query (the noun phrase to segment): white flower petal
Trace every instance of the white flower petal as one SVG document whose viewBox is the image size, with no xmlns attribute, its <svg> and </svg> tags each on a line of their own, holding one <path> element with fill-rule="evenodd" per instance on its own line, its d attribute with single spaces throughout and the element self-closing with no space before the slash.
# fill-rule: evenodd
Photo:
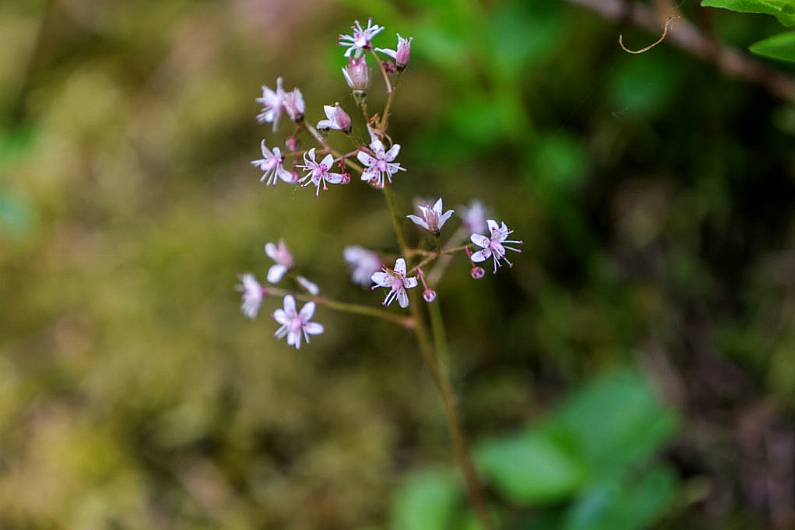
<svg viewBox="0 0 795 530">
<path fill-rule="evenodd" d="M 314 313 L 316 306 L 314 302 L 307 302 L 302 308 L 299 314 L 300 318 L 305 322 L 310 320 Z"/>
<path fill-rule="evenodd" d="M 265 246 L 265 252 L 268 257 L 274 260 L 276 259 L 277 252 L 277 248 L 275 244 L 273 243 L 267 243 Z"/>
<path fill-rule="evenodd" d="M 471 242 L 478 246 L 485 248 L 489 246 L 490 242 L 489 238 L 480 234 L 472 234 L 470 238 Z"/>
<path fill-rule="evenodd" d="M 294 297 L 291 295 L 287 295 L 284 297 L 283 304 L 284 310 L 289 317 L 296 315 L 296 306 Z"/>
<path fill-rule="evenodd" d="M 486 260 L 490 257 L 492 253 L 489 249 L 484 249 L 474 253 L 471 257 L 471 261 L 477 263 L 482 262 Z"/>
<path fill-rule="evenodd" d="M 404 278 L 403 283 L 404 287 L 407 288 L 415 288 L 418 284 L 418 280 L 414 277 L 407 277 L 409 278 Z"/>
<path fill-rule="evenodd" d="M 417 225 L 427 230 L 430 230 L 428 226 L 428 225 L 424 219 L 415 215 L 408 215 L 407 218 L 408 218 Z"/>
<path fill-rule="evenodd" d="M 493 233 L 496 230 L 498 230 L 499 226 L 496 222 L 496 221 L 490 219 L 486 221 L 489 231 Z"/>
<path fill-rule="evenodd" d="M 271 266 L 267 274 L 267 278 L 268 282 L 273 283 L 278 283 L 282 278 L 287 271 L 287 266 L 276 264 Z"/>
<path fill-rule="evenodd" d="M 287 315 L 283 309 L 278 309 L 274 311 L 273 316 L 274 320 L 278 323 L 285 326 L 288 324 L 289 320 Z"/>
<path fill-rule="evenodd" d="M 404 258 L 398 258 L 395 263 L 394 270 L 397 273 L 401 275 L 405 275 L 406 273 L 406 263 Z"/>
<path fill-rule="evenodd" d="M 314 322 L 309 322 L 304 326 L 304 330 L 307 334 L 314 335 L 318 335 L 324 333 L 324 327 L 322 324 Z"/>
<path fill-rule="evenodd" d="M 330 183 L 333 184 L 338 184 L 342 182 L 343 178 L 342 174 L 328 172 L 326 176 L 325 180 Z"/>
<path fill-rule="evenodd" d="M 379 271 L 372 274 L 370 278 L 374 283 L 381 287 L 387 287 L 391 286 L 391 277 L 387 272 Z"/>
<path fill-rule="evenodd" d="M 359 151 L 356 156 L 359 161 L 366 166 L 370 167 L 375 165 L 377 162 L 377 160 L 367 153 L 363 151 Z"/>
<path fill-rule="evenodd" d="M 389 162 L 393 161 L 397 156 L 399 153 L 401 147 L 399 144 L 395 144 L 384 154 L 383 158 L 387 160 Z"/>
<path fill-rule="evenodd" d="M 405 308 L 408 307 L 409 303 L 409 299 L 407 294 L 405 290 L 403 289 L 402 289 L 398 291 L 397 296 L 401 308 Z"/>
</svg>

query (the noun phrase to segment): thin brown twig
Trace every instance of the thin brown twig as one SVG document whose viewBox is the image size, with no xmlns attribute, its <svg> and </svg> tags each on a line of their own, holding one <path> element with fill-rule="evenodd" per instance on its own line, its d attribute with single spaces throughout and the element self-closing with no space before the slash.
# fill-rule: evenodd
<svg viewBox="0 0 795 530">
<path fill-rule="evenodd" d="M 716 51 L 713 43 L 693 24 L 683 18 L 669 31 L 668 42 L 685 52 L 707 62 L 715 64 L 724 74 L 759 85 L 774 95 L 788 101 L 795 101 L 795 81 L 788 76 L 770 69 L 764 64 L 733 48 L 725 46 Z M 620 23 L 626 20 L 638 27 L 653 32 L 660 31 L 660 22 L 658 16 L 652 9 L 638 3 L 624 0 L 567 0 L 569 3 L 590 9 L 615 22 Z"/>
<path fill-rule="evenodd" d="M 629 49 L 624 45 L 623 40 L 623 34 L 619 34 L 619 38 L 618 41 L 621 48 L 626 52 L 632 54 L 642 54 L 652 49 L 664 41 L 668 34 L 669 29 L 671 22 L 675 19 L 680 17 L 678 16 L 671 16 L 666 19 L 663 32 L 659 39 L 651 44 L 645 47 L 638 50 L 633 50 Z"/>
</svg>

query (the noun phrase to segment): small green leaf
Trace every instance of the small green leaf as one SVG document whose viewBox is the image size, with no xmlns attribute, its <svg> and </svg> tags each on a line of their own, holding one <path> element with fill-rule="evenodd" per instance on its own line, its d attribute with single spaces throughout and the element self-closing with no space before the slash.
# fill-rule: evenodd
<svg viewBox="0 0 795 530">
<path fill-rule="evenodd" d="M 676 479 L 671 470 L 663 466 L 659 466 L 639 479 L 613 478 L 601 482 L 585 493 L 568 511 L 564 530 L 637 530 L 647 527 L 654 522 L 671 501 L 675 493 Z"/>
<path fill-rule="evenodd" d="M 749 49 L 754 53 L 761 56 L 784 61 L 795 62 L 795 32 L 788 32 L 773 36 L 753 44 Z"/>
<path fill-rule="evenodd" d="M 476 452 L 475 458 L 485 478 L 510 501 L 518 504 L 552 502 L 568 496 L 579 486 L 583 472 L 578 462 L 547 438 L 536 434 L 525 433 L 492 440 L 482 445 Z"/>
<path fill-rule="evenodd" d="M 781 23 L 787 26 L 795 25 L 795 0 L 703 0 L 701 5 L 705 7 L 711 7 L 720 8 L 743 13 L 751 13 L 766 14 L 776 16 Z"/>
<path fill-rule="evenodd" d="M 452 517 L 456 514 L 457 505 L 462 493 L 456 481 L 450 473 L 438 471 L 427 471 L 411 475 L 401 487 L 397 494 L 393 505 L 392 520 L 392 530 L 446 530 Z"/>
</svg>

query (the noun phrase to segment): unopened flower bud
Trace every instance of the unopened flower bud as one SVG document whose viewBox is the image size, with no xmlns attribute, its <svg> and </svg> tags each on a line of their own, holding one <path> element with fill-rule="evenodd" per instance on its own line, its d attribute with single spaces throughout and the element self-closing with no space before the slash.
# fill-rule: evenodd
<svg viewBox="0 0 795 530">
<path fill-rule="evenodd" d="M 433 290 L 429 288 L 426 288 L 423 292 L 423 297 L 426 302 L 429 303 L 433 302 L 436 298 L 436 291 Z"/>
<path fill-rule="evenodd" d="M 410 59 L 411 45 L 413 38 L 404 38 L 397 34 L 398 42 L 396 50 L 379 48 L 375 50 L 382 53 L 394 59 L 397 70 L 401 71 L 405 69 Z"/>
<path fill-rule="evenodd" d="M 298 149 L 299 145 L 299 140 L 295 136 L 291 136 L 286 139 L 285 144 L 286 148 L 290 151 L 295 151 Z"/>
<path fill-rule="evenodd" d="M 367 64 L 366 58 L 363 56 L 359 58 L 351 58 L 346 66 L 342 68 L 342 72 L 348 85 L 355 93 L 359 92 L 362 93 L 366 92 L 369 87 L 369 68 Z"/>
<path fill-rule="evenodd" d="M 481 267 L 477 266 L 473 266 L 471 270 L 471 277 L 474 279 L 478 280 L 483 278 L 485 274 L 485 270 Z"/>
</svg>

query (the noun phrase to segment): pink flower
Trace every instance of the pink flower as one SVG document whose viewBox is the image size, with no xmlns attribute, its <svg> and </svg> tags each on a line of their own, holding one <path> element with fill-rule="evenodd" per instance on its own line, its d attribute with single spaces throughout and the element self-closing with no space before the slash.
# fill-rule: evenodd
<svg viewBox="0 0 795 530">
<path fill-rule="evenodd" d="M 258 123 L 273 123 L 273 131 L 277 131 L 278 122 L 281 115 L 285 108 L 285 93 L 282 86 L 283 80 L 280 76 L 276 82 L 276 90 L 272 90 L 266 86 L 262 86 L 263 93 L 261 97 L 256 99 L 256 102 L 261 104 L 263 107 L 262 111 L 257 116 Z"/>
<path fill-rule="evenodd" d="M 293 257 L 284 241 L 280 239 L 278 246 L 272 242 L 265 245 L 265 251 L 268 257 L 275 261 L 275 265 L 271 266 L 267 274 L 267 280 L 271 283 L 276 283 L 280 281 L 284 275 L 293 265 Z"/>
<path fill-rule="evenodd" d="M 365 57 L 359 58 L 351 58 L 346 66 L 342 68 L 342 72 L 348 86 L 353 90 L 359 92 L 363 92 L 367 91 L 370 82 L 369 77 L 369 68 Z"/>
<path fill-rule="evenodd" d="M 344 55 L 346 57 L 350 57 L 353 53 L 357 57 L 361 56 L 363 51 L 371 48 L 371 40 L 380 32 L 384 29 L 384 26 L 372 25 L 372 19 L 368 19 L 367 28 L 363 28 L 357 20 L 352 27 L 353 31 L 352 35 L 339 34 L 339 45 L 348 47 Z"/>
<path fill-rule="evenodd" d="M 495 220 L 488 220 L 487 225 L 491 233 L 490 238 L 479 234 L 471 234 L 471 242 L 483 249 L 471 255 L 471 260 L 476 263 L 482 262 L 493 256 L 494 264 L 494 273 L 496 273 L 497 268 L 501 266 L 501 261 L 506 261 L 510 267 L 513 264 L 505 257 L 506 249 L 521 253 L 521 250 L 504 245 L 505 243 L 516 244 L 522 244 L 522 241 L 510 240 L 506 239 L 513 231 L 508 229 L 504 222 L 499 226 Z"/>
<path fill-rule="evenodd" d="M 476 234 L 485 232 L 487 228 L 486 219 L 486 211 L 484 206 L 479 200 L 473 200 L 468 207 L 463 207 L 461 218 L 464 225 L 471 234 Z"/>
<path fill-rule="evenodd" d="M 316 296 L 319 294 L 319 289 L 318 285 L 307 278 L 303 276 L 297 275 L 296 280 L 301 286 L 304 289 L 311 295 Z"/>
<path fill-rule="evenodd" d="M 274 147 L 272 151 L 267 147 L 265 140 L 261 141 L 261 148 L 263 159 L 252 161 L 252 164 L 259 168 L 264 173 L 260 181 L 275 187 L 278 178 L 288 183 L 293 181 L 292 173 L 283 167 L 284 160 L 278 147 Z"/>
<path fill-rule="evenodd" d="M 305 108 L 303 97 L 301 92 L 297 87 L 293 91 L 285 93 L 284 98 L 284 107 L 290 117 L 294 122 L 298 123 L 302 121 L 304 116 Z"/>
<path fill-rule="evenodd" d="M 373 274 L 381 269 L 383 265 L 378 253 L 364 248 L 360 246 L 346 246 L 343 252 L 344 259 L 351 269 L 353 282 L 366 287 L 371 283 L 370 279 Z"/>
<path fill-rule="evenodd" d="M 385 175 L 391 185 L 393 175 L 399 171 L 406 171 L 397 163 L 393 163 L 400 150 L 400 144 L 395 144 L 386 152 L 382 142 L 377 138 L 373 136 L 371 141 L 370 148 L 375 156 L 361 150 L 357 153 L 357 157 L 360 162 L 366 166 L 362 174 L 361 180 L 368 181 L 375 186 L 379 188 L 383 188 Z"/>
<path fill-rule="evenodd" d="M 418 205 L 422 217 L 414 215 L 407 215 L 408 218 L 417 225 L 438 236 L 441 229 L 448 219 L 453 215 L 454 211 L 450 210 L 443 213 L 443 207 L 442 200 L 440 197 L 433 206 L 423 205 Z"/>
<path fill-rule="evenodd" d="M 348 134 L 351 130 L 352 122 L 350 117 L 341 107 L 338 103 L 333 106 L 324 105 L 324 109 L 327 119 L 319 121 L 317 124 L 317 129 L 322 130 L 326 130 L 333 129 L 342 131 Z"/>
<path fill-rule="evenodd" d="M 311 184 L 315 185 L 317 189 L 316 195 L 319 195 L 321 184 L 326 191 L 327 187 L 327 183 L 334 184 L 339 184 L 343 182 L 344 178 L 342 174 L 329 172 L 334 163 L 333 156 L 329 153 L 319 164 L 315 158 L 315 148 L 311 148 L 308 152 L 304 154 L 304 165 L 297 166 L 308 171 L 300 180 L 303 186 L 307 186 Z"/>
<path fill-rule="evenodd" d="M 302 337 L 305 342 L 309 343 L 309 335 L 318 335 L 323 333 L 324 328 L 320 323 L 310 322 L 315 310 L 315 302 L 307 302 L 299 312 L 296 311 L 295 299 L 291 294 L 284 297 L 283 305 L 283 309 L 277 309 L 273 314 L 273 319 L 282 326 L 273 334 L 280 339 L 286 336 L 288 345 L 293 346 L 297 349 L 301 348 Z"/>
<path fill-rule="evenodd" d="M 390 289 L 382 305 L 389 306 L 393 300 L 397 298 L 401 307 L 406 308 L 409 304 L 409 300 L 405 289 L 417 287 L 418 283 L 416 277 L 406 277 L 406 261 L 402 258 L 398 258 L 395 264 L 394 271 L 384 267 L 382 271 L 376 272 L 372 274 L 371 279 L 375 284 L 372 289 L 383 287 Z"/>
<path fill-rule="evenodd" d="M 257 315 L 264 296 L 264 289 L 252 274 L 247 274 L 240 275 L 241 282 L 236 289 L 242 293 L 241 311 L 248 319 L 254 319 Z"/>
<path fill-rule="evenodd" d="M 411 37 L 407 39 L 402 37 L 397 33 L 398 43 L 395 50 L 378 48 L 375 50 L 393 58 L 398 69 L 403 70 L 409 62 L 410 57 L 411 45 L 413 38 Z"/>
</svg>

